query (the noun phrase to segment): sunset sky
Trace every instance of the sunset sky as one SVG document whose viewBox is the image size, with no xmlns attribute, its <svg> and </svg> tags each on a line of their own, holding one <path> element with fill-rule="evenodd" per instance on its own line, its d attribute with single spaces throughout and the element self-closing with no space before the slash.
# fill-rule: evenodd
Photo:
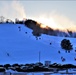
<svg viewBox="0 0 76 75">
<path fill-rule="evenodd" d="M 50 13 L 56 13 L 66 16 L 71 19 L 75 21 L 76 21 L 76 1 L 71 1 L 73 0 L 69 1 L 68 0 L 66 1 L 67 0 L 63 1 L 57 0 L 58 1 L 54 0 L 56 1 L 51 0 L 37 1 L 33 0 L 35 1 L 29 1 L 31 0 L 27 1 L 20 1 L 22 5 L 23 4 L 24 7 L 27 15 L 30 16 L 36 15 L 35 16 L 42 14 L 47 14 L 49 16 Z"/>
<path fill-rule="evenodd" d="M 67 23 L 68 25 L 68 22 L 70 26 L 70 24 L 74 26 L 76 23 L 76 1 L 74 0 L 6 0 L 6 1 L 4 0 L 2 1 L 0 1 L 0 16 L 4 16 L 4 17 L 12 19 L 18 18 L 22 19 L 20 18 L 30 18 L 37 19 L 42 16 L 42 17 L 46 17 L 45 21 L 48 17 L 48 19 L 52 19 L 53 21 L 53 19 L 57 21 L 57 23 L 61 25 L 62 24 L 64 23 L 65 27 L 64 25 L 65 28 Z M 40 20 L 41 22 L 41 17 Z"/>
<path fill-rule="evenodd" d="M 4 1 L 1 0 L 0 3 L 0 16 L 5 15 L 3 16 L 7 16 L 4 14 L 8 14 L 8 17 L 10 17 L 9 14 L 10 14 L 12 18 L 11 10 L 13 12 L 15 12 L 13 8 L 12 10 L 12 3 L 14 5 L 14 9 L 15 7 L 14 2 L 18 4 L 23 7 L 25 12 L 27 16 L 28 17 L 32 16 L 36 16 L 44 14 L 47 14 L 49 16 L 50 13 L 58 13 L 62 15 L 66 16 L 71 19 L 75 21 L 76 21 L 76 1 L 68 0 L 64 0 L 66 1 L 62 0 L 63 1 L 58 0 L 53 0 L 55 1 L 51 0 L 24 0 L 26 1 L 22 0 L 5 0 L 7 1 L 3 0 Z M 17 12 L 18 13 L 13 13 L 15 14 L 19 13 Z M 15 16 L 14 16 L 12 17 L 17 17 Z"/>
</svg>

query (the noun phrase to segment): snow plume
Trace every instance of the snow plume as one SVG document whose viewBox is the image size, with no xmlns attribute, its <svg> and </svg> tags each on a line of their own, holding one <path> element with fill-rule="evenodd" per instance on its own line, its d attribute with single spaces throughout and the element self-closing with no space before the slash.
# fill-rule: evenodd
<svg viewBox="0 0 76 75">
<path fill-rule="evenodd" d="M 0 8 L 0 12 L 1 12 L 0 16 L 5 16 L 3 17 L 9 18 L 13 20 L 16 18 L 21 19 L 26 18 L 24 7 L 21 5 L 19 1 L 13 0 L 15 1 L 11 1 L 7 2 L 8 1 L 2 2 L 2 7 Z"/>
<path fill-rule="evenodd" d="M 75 22 L 74 22 L 65 16 L 60 14 L 54 13 L 49 14 L 51 15 L 43 14 L 45 15 L 41 15 L 38 17 L 31 17 L 32 19 L 43 24 L 41 24 L 41 27 L 44 28 L 47 26 L 54 29 L 54 30 L 58 30 L 57 29 L 61 31 L 67 32 L 67 30 L 71 31 L 76 32 L 76 26 Z"/>
<path fill-rule="evenodd" d="M 19 14 L 21 18 L 26 18 L 24 7 L 17 1 L 13 1 L 12 4 L 13 9 L 14 9 L 17 13 L 15 13 L 16 16 L 17 14 L 18 13 Z"/>
</svg>

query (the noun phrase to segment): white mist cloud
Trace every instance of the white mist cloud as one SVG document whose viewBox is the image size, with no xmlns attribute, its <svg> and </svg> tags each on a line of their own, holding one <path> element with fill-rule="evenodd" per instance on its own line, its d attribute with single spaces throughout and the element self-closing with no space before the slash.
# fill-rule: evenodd
<svg viewBox="0 0 76 75">
<path fill-rule="evenodd" d="M 22 6 L 19 1 L 13 0 L 15 1 L 11 1 L 7 2 L 7 1 L 2 2 L 0 9 L 0 16 L 4 16 L 5 18 L 9 18 L 14 20 L 16 18 L 21 19 L 26 18 L 24 6 L 23 8 L 23 4 Z"/>
<path fill-rule="evenodd" d="M 56 12 L 55 10 L 49 14 L 47 13 L 39 15 L 39 14 L 36 16 L 29 16 L 30 17 L 29 18 L 37 21 L 43 23 L 43 24 L 48 26 L 54 29 L 59 29 L 65 31 L 67 31 L 67 29 L 72 31 L 76 31 L 76 26 L 75 22 L 68 18 L 68 17 Z M 25 10 L 23 6 L 24 5 L 21 5 L 19 1 L 13 0 L 15 1 L 8 1 L 10 2 L 4 1 L 1 3 L 0 12 L 0 16 L 5 16 L 3 17 L 8 18 L 14 20 L 15 20 L 15 18 L 21 19 L 26 18 L 27 15 L 28 17 L 28 15 L 25 14 Z"/>
<path fill-rule="evenodd" d="M 51 12 L 50 14 L 46 13 L 48 14 L 43 14 L 38 16 L 32 17 L 29 18 L 33 18 L 31 19 L 35 20 L 42 23 L 43 24 L 50 27 L 54 29 L 58 29 L 64 31 L 65 31 L 69 30 L 74 32 L 75 30 L 76 32 L 76 26 L 75 22 L 70 19 L 67 17 L 59 13 L 59 14 L 56 12 Z M 41 25 L 44 27 L 46 26 Z"/>
<path fill-rule="evenodd" d="M 76 31 L 76 23 L 70 19 L 66 16 L 56 13 L 51 15 L 54 19 L 55 21 L 58 25 L 59 26 L 60 26 L 66 30 L 67 30 L 67 29 L 72 31 Z"/>
<path fill-rule="evenodd" d="M 15 12 L 14 11 L 15 16 L 19 17 L 20 18 L 26 18 L 24 7 L 17 1 L 13 1 L 12 4 L 12 8 L 13 8 Z"/>
</svg>

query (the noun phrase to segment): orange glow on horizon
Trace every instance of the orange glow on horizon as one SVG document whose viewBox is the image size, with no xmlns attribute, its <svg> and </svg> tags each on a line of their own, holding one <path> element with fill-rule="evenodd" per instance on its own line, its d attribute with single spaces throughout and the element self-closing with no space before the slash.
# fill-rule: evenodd
<svg viewBox="0 0 76 75">
<path fill-rule="evenodd" d="M 58 30 L 62 31 L 67 32 L 67 30 L 71 31 L 76 32 L 76 26 L 75 22 L 74 22 L 66 17 L 58 14 L 52 14 L 52 16 L 51 14 L 48 18 L 47 15 L 42 15 L 39 17 L 31 17 L 31 19 L 36 21 L 42 25 L 39 27 L 44 28 L 45 28 L 49 27 L 53 29 L 54 30 Z"/>
<path fill-rule="evenodd" d="M 39 27 L 44 28 L 49 27 L 55 30 L 59 29 L 59 30 L 63 31 L 67 31 L 62 27 L 60 26 L 55 22 L 54 18 L 50 17 L 52 18 L 39 17 L 41 18 L 35 18 L 34 20 L 38 22 L 39 23 L 41 23 L 41 26 Z"/>
</svg>

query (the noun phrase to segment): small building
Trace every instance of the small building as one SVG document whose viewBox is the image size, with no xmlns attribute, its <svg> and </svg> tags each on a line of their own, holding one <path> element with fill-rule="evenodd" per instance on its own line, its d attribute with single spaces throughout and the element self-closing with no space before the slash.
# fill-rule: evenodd
<svg viewBox="0 0 76 75">
<path fill-rule="evenodd" d="M 45 66 L 47 66 L 48 67 L 51 63 L 51 61 L 45 61 Z"/>
</svg>

